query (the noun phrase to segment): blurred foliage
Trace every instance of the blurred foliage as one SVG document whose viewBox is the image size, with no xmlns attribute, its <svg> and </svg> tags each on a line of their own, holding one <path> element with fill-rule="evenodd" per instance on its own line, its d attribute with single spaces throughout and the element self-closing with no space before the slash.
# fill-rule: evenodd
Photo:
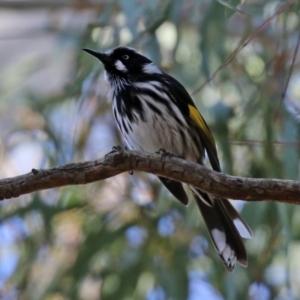
<svg viewBox="0 0 300 300">
<path fill-rule="evenodd" d="M 133 177 L 127 174 L 85 186 L 73 186 L 45 191 L 2 202 L 0 209 L 0 299 L 60 300 L 65 299 L 146 299 L 150 300 L 171 299 L 262 299 L 300 299 L 299 259 L 300 239 L 300 211 L 298 207 L 268 202 L 244 204 L 235 202 L 254 231 L 254 239 L 245 241 L 249 256 L 249 268 L 237 267 L 233 274 L 228 274 L 214 251 L 203 223 L 194 203 L 185 208 L 175 201 L 153 176 L 135 173 Z M 136 47 L 184 84 L 191 93 L 201 86 L 237 47 L 241 44 L 286 1 L 193 0 L 183 1 L 107 0 L 58 2 L 54 1 L 5 1 L 1 2 L 0 50 L 0 94 L 1 174 L 2 178 L 25 173 L 34 168 L 43 168 L 71 162 L 97 159 L 122 142 L 111 113 L 111 105 L 106 98 L 106 86 L 102 76 L 102 67 L 94 59 L 82 52 L 81 48 L 104 50 L 121 45 Z M 292 63 L 300 28 L 300 5 L 296 1 L 269 22 L 238 54 L 229 64 L 221 69 L 210 83 L 192 96 L 215 134 L 224 172 L 242 176 L 299 179 L 300 54 Z M 291 75 L 285 99 L 281 99 L 290 71 Z"/>
</svg>

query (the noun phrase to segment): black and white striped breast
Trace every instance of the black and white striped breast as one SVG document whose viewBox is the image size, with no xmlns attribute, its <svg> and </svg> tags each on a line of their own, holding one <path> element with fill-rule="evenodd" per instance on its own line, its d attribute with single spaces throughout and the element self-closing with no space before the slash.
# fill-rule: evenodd
<svg viewBox="0 0 300 300">
<path fill-rule="evenodd" d="M 129 148 L 149 152 L 155 152 L 162 148 L 175 155 L 193 161 L 198 162 L 203 156 L 203 150 L 200 138 L 196 128 L 192 122 L 185 116 L 182 113 L 172 100 L 172 96 L 161 82 L 152 80 L 145 82 L 136 82 L 129 84 L 123 84 L 121 88 L 113 90 L 113 111 L 118 127 L 122 134 Z"/>
</svg>

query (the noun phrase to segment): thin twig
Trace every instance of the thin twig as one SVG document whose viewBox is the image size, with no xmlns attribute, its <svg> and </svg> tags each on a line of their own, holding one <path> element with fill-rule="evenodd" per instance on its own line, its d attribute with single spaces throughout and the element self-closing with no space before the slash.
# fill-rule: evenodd
<svg viewBox="0 0 300 300">
<path fill-rule="evenodd" d="M 290 80 L 294 66 L 296 58 L 298 53 L 300 42 L 300 30 L 298 36 L 298 37 L 295 49 L 294 50 L 291 66 L 290 66 L 287 78 L 284 89 L 282 95 L 281 100 L 276 110 L 276 112 L 274 116 L 274 119 L 276 119 L 280 108 L 286 96 L 287 91 Z"/>
<path fill-rule="evenodd" d="M 242 145 L 261 146 L 269 146 L 271 145 L 287 147 L 293 146 L 294 147 L 300 147 L 300 142 L 295 142 L 277 141 L 268 141 L 250 140 L 229 140 L 229 143 L 233 145 Z"/>
<path fill-rule="evenodd" d="M 193 90 L 192 95 L 194 95 L 201 91 L 202 89 L 205 85 L 213 80 L 217 74 L 222 68 L 227 66 L 244 47 L 245 47 L 258 35 L 260 31 L 266 27 L 273 19 L 284 11 L 288 7 L 293 4 L 294 0 L 290 0 L 279 8 L 275 13 L 271 16 L 253 32 L 246 40 L 246 41 L 240 43 L 240 44 L 229 56 L 214 72 L 203 84 L 194 91 Z"/>
</svg>

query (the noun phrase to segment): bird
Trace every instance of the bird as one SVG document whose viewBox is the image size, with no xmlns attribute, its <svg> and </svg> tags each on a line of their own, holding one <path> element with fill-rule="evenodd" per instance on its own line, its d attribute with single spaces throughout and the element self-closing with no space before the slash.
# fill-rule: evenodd
<svg viewBox="0 0 300 300">
<path fill-rule="evenodd" d="M 128 149 L 146 152 L 154 153 L 161 149 L 174 156 L 199 164 L 203 165 L 206 153 L 213 171 L 221 172 L 215 140 L 207 124 L 187 91 L 181 83 L 158 67 L 153 61 L 131 47 L 118 47 L 102 52 L 84 48 L 83 50 L 98 59 L 104 66 L 104 77 L 108 84 L 108 94 L 112 101 L 113 113 L 118 127 L 124 139 Z M 252 238 L 252 230 L 235 209 L 228 199 L 214 197 L 203 191 L 192 186 L 188 186 L 192 193 L 203 218 L 214 246 L 228 271 L 232 272 L 237 262 L 242 266 L 247 267 L 248 262 L 247 253 L 242 238 Z M 160 176 L 160 180 L 170 193 L 184 205 L 188 205 L 189 198 L 181 182 L 171 180 Z"/>
</svg>

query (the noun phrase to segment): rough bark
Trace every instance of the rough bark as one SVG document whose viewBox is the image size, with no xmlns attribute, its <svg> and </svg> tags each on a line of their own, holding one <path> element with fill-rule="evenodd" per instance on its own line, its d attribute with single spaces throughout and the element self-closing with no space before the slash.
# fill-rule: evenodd
<svg viewBox="0 0 300 300">
<path fill-rule="evenodd" d="M 33 170 L 29 173 L 19 176 L 0 180 L 0 200 L 7 199 L 41 190 L 68 185 L 72 185 L 85 184 L 108 178 L 127 171 L 140 171 L 155 174 L 192 185 L 201 189 L 217 197 L 224 197 L 232 199 L 240 199 L 248 201 L 275 201 L 294 204 L 300 204 L 300 182 L 290 180 L 268 179 L 257 179 L 232 176 L 216 172 L 203 166 L 174 157 L 163 157 L 159 154 L 140 153 L 140 152 L 124 150 L 120 150 L 110 153 L 98 160 L 80 163 L 74 163 L 47 169 Z"/>
</svg>

